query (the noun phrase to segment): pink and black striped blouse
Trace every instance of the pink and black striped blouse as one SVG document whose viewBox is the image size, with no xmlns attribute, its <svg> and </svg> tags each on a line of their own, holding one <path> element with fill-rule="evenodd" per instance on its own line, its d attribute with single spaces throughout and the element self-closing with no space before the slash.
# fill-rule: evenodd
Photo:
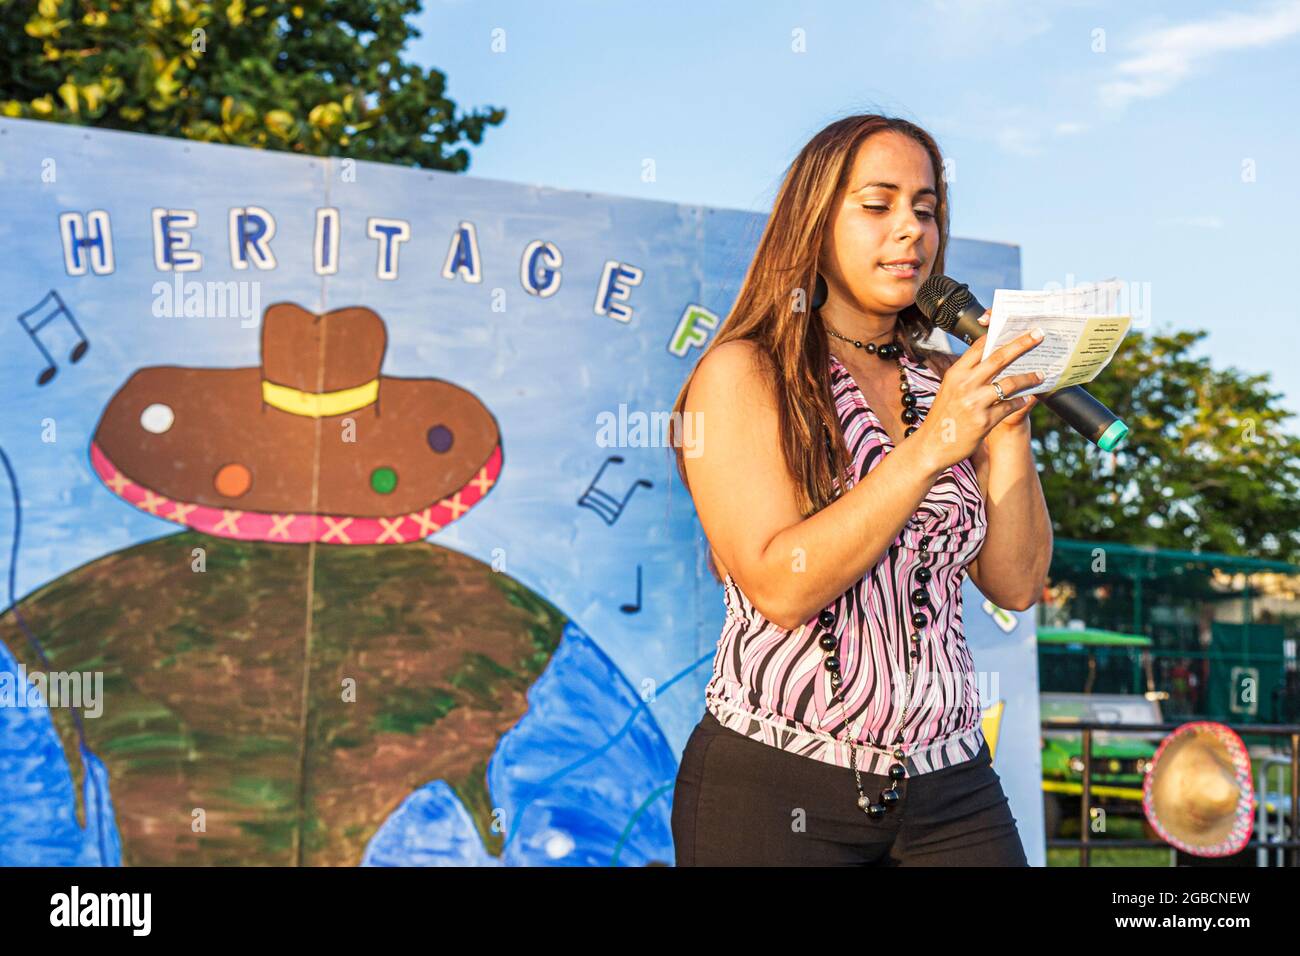
<svg viewBox="0 0 1300 956">
<path fill-rule="evenodd" d="M 834 602 L 795 630 L 783 628 L 765 619 L 728 574 L 723 585 L 727 615 L 713 662 L 713 676 L 705 688 L 706 707 L 722 724 L 754 740 L 842 767 L 850 767 L 845 724 L 858 747 L 858 770 L 886 774 L 900 729 L 907 775 L 925 774 L 975 757 L 984 741 L 978 684 L 962 627 L 962 580 L 983 543 L 987 528 L 985 502 L 969 457 L 943 472 L 879 562 Z M 878 464 L 894 445 L 845 366 L 832 355 L 829 364 L 831 389 L 853 467 L 848 488 Z M 939 388 L 938 372 L 903 355 L 899 358 L 923 418 Z M 826 611 L 832 612 L 842 684 L 834 702 L 817 620 Z M 920 651 L 903 715 L 909 652 Z M 909 595 L 919 585 L 929 591 L 929 604 L 914 607 Z M 928 583 L 918 585 L 915 571 L 922 563 L 932 570 Z M 910 620 L 913 610 L 924 610 L 929 623 L 917 629 Z"/>
</svg>

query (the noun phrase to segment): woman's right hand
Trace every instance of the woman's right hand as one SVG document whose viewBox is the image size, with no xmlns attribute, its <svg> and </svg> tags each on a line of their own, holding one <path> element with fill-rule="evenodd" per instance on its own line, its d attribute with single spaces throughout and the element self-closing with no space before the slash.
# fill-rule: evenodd
<svg viewBox="0 0 1300 956">
<path fill-rule="evenodd" d="M 935 472 L 940 473 L 952 465 L 973 455 L 987 434 L 1004 419 L 1023 407 L 1030 399 L 1012 397 L 1015 392 L 1038 384 L 1043 380 L 1035 373 L 1000 376 L 1007 366 L 1042 342 L 1028 332 L 997 349 L 986 359 L 981 358 L 983 351 L 982 340 L 977 340 L 947 370 L 925 419 L 914 434 L 931 455 Z M 1000 401 L 992 384 L 997 382 L 1008 400 Z"/>
</svg>

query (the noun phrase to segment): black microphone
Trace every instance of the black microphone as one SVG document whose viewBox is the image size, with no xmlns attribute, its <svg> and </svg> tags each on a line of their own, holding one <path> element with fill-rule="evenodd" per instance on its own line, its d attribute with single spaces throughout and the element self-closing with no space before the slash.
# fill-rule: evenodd
<svg viewBox="0 0 1300 956">
<path fill-rule="evenodd" d="M 935 275 L 926 280 L 918 289 L 916 305 L 935 325 L 961 339 L 969 346 L 987 333 L 987 328 L 978 322 L 985 310 L 965 284 L 943 275 Z M 1038 400 L 1082 436 L 1107 452 L 1116 449 L 1130 430 L 1127 425 L 1079 385 L 1071 385 L 1038 395 Z"/>
</svg>

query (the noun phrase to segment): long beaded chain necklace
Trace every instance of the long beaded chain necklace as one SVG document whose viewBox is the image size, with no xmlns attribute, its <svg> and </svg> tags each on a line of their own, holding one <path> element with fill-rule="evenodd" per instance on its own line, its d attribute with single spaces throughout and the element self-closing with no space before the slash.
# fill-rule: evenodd
<svg viewBox="0 0 1300 956">
<path fill-rule="evenodd" d="M 839 693 L 841 682 L 840 661 L 836 653 L 838 640 L 834 634 L 835 613 L 826 608 L 818 616 L 818 624 L 824 629 L 818 644 L 826 654 L 824 665 L 831 675 L 832 699 L 837 697 L 844 724 L 858 796 L 857 805 L 872 818 L 881 816 L 901 798 L 896 783 L 906 776 L 905 753 L 901 748 L 903 733 L 916 665 L 909 663 L 902 707 L 898 720 L 892 754 L 895 762 L 888 767 L 889 788 L 881 791 L 880 802 L 874 804 L 863 789 L 857 752 L 843 698 Z M 911 391 L 905 370 L 899 360 L 900 386 L 903 408 L 901 418 L 907 426 L 904 439 L 915 432 L 921 419 L 917 407 L 917 397 Z M 879 345 L 846 338 L 828 327 L 830 334 L 884 360 L 896 360 L 903 354 L 904 348 L 896 339 Z M 919 643 L 921 639 L 920 629 L 929 623 L 924 611 L 918 608 L 911 615 L 911 622 L 915 629 L 910 634 L 909 660 L 916 663 L 920 658 Z M 917 586 L 910 594 L 913 605 L 926 606 L 930 600 L 926 586 L 933 576 L 930 568 L 923 565 L 916 569 Z M 923 561 L 929 558 L 928 548 L 929 536 L 921 539 L 919 550 Z M 887 750 L 881 742 L 874 749 Z"/>
</svg>

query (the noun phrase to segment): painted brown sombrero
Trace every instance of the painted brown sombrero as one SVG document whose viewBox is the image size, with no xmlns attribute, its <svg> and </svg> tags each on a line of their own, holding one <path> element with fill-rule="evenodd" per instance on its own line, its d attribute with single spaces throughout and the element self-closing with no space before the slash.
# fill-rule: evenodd
<svg viewBox="0 0 1300 956">
<path fill-rule="evenodd" d="M 503 459 L 495 418 L 472 393 L 441 379 L 397 378 L 380 374 L 387 339 L 384 321 L 370 308 L 349 307 L 318 315 L 290 302 L 268 306 L 263 318 L 261 367 L 219 369 L 159 366 L 140 369 L 113 395 L 102 416 L 89 449 L 93 470 L 114 493 L 147 513 L 214 535 L 253 540 L 342 544 L 400 543 L 423 539 L 461 516 L 487 493 L 498 477 Z"/>
</svg>

